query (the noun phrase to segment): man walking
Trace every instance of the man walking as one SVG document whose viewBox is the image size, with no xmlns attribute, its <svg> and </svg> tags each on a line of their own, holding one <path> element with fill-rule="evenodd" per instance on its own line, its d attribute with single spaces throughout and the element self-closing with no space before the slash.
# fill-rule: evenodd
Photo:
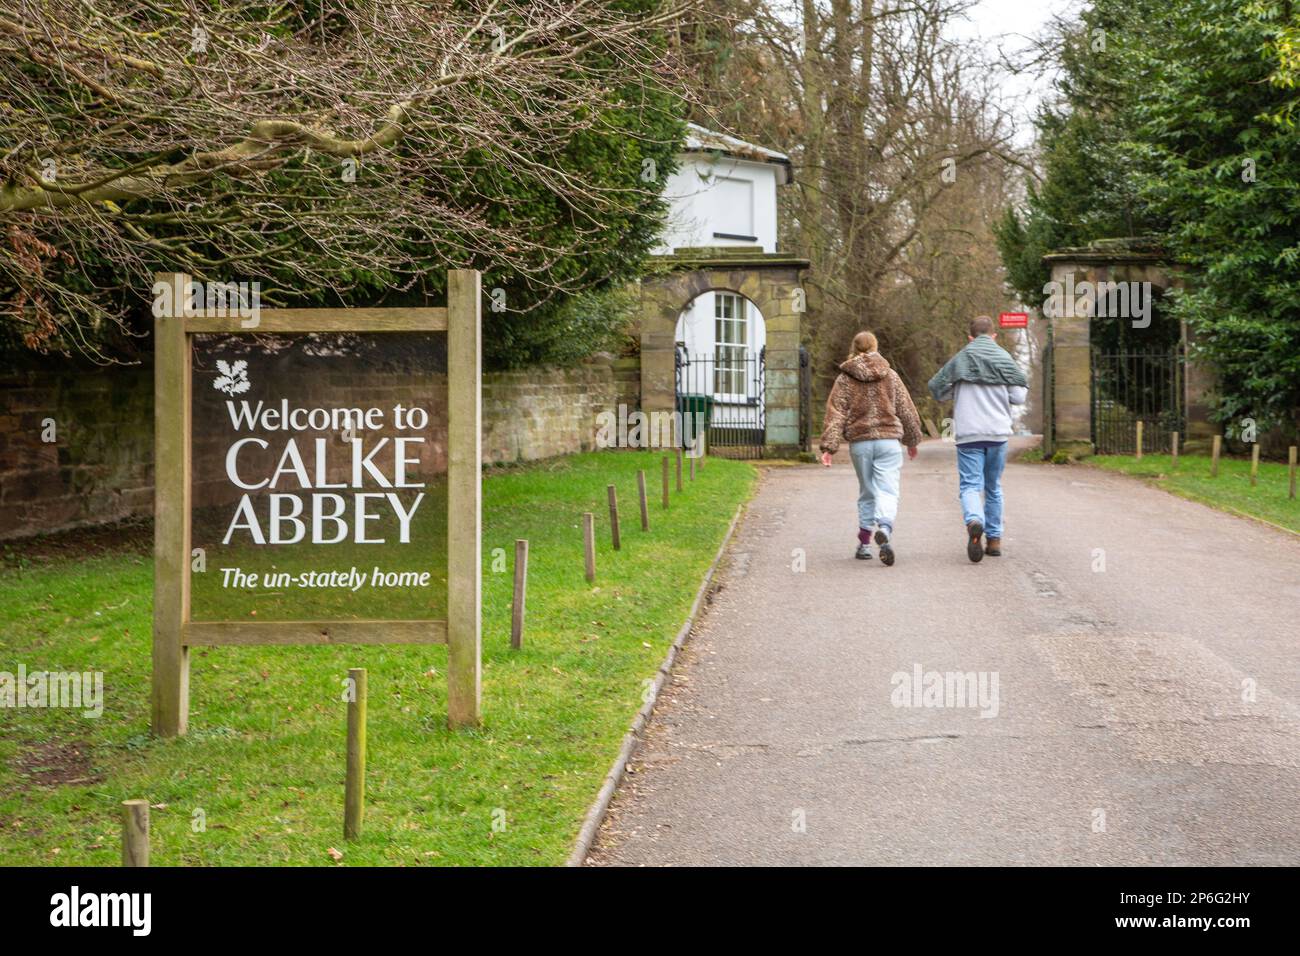
<svg viewBox="0 0 1300 956">
<path fill-rule="evenodd" d="M 939 401 L 953 400 L 953 427 L 957 450 L 959 493 L 967 535 L 967 555 L 972 562 L 979 562 L 984 555 L 1000 556 L 1003 531 L 1003 503 L 1001 482 L 1012 425 L 1011 405 L 1022 405 L 1027 397 L 1027 376 L 1007 352 L 995 343 L 994 321 L 988 316 L 978 316 L 969 323 L 969 344 L 959 352 L 927 383 L 932 396 Z"/>
</svg>

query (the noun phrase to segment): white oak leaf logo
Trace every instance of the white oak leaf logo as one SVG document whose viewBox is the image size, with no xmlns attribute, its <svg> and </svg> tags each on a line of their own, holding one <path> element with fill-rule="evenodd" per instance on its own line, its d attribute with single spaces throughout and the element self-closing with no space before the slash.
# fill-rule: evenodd
<svg viewBox="0 0 1300 956">
<path fill-rule="evenodd" d="M 219 359 L 216 363 L 217 369 L 222 374 L 214 380 L 213 387 L 229 395 L 241 394 L 249 390 L 250 384 L 247 375 L 247 362 L 243 360 L 237 360 L 231 363 Z"/>
</svg>

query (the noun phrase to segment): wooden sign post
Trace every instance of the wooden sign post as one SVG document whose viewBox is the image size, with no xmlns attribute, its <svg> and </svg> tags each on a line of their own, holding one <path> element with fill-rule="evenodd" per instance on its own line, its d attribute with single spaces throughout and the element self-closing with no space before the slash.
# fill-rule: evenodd
<svg viewBox="0 0 1300 956">
<path fill-rule="evenodd" d="M 444 308 L 371 308 L 261 309 L 252 324 L 233 311 L 193 308 L 190 277 L 179 274 L 155 276 L 155 313 L 155 561 L 152 709 L 152 732 L 165 738 L 186 733 L 189 705 L 189 649 L 194 646 L 289 644 L 448 644 L 448 722 L 455 728 L 479 723 L 481 696 L 481 502 L 480 494 L 481 374 L 481 276 L 476 270 L 453 270 L 448 273 L 448 305 Z M 192 401 L 193 335 L 275 335 L 287 339 L 315 333 L 383 337 L 385 333 L 444 333 L 446 337 L 447 410 L 446 503 L 447 588 L 445 620 L 191 620 L 192 448 Z M 364 505 L 358 502 L 359 523 L 365 524 Z M 344 483 L 325 484 L 329 488 L 352 487 Z M 318 474 L 326 467 L 317 461 Z"/>
</svg>

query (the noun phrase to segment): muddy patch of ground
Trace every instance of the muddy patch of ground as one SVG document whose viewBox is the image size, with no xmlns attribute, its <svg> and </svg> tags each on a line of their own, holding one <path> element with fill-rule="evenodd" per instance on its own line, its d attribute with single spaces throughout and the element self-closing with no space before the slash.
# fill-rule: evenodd
<svg viewBox="0 0 1300 956">
<path fill-rule="evenodd" d="M 112 524 L 71 530 L 24 538 L 0 541 L 0 567 L 13 569 L 71 559 L 84 559 L 103 555 L 124 553 L 147 554 L 152 550 L 153 521 L 146 519 L 133 519 Z"/>
<path fill-rule="evenodd" d="M 91 784 L 103 780 L 102 775 L 96 772 L 90 758 L 91 748 L 88 743 L 73 741 L 52 741 L 21 751 L 13 761 L 13 767 L 18 775 L 19 786 L 23 788 Z"/>
</svg>

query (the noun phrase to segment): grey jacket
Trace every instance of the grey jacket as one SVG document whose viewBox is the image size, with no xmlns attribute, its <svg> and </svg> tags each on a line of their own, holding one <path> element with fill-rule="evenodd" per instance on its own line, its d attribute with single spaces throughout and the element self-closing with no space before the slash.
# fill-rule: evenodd
<svg viewBox="0 0 1300 956">
<path fill-rule="evenodd" d="M 953 387 L 953 434 L 957 444 L 981 441 L 1007 441 L 1012 433 L 1012 405 L 1022 405 L 1026 401 L 1028 390 L 1025 386 L 958 382 Z"/>
</svg>

